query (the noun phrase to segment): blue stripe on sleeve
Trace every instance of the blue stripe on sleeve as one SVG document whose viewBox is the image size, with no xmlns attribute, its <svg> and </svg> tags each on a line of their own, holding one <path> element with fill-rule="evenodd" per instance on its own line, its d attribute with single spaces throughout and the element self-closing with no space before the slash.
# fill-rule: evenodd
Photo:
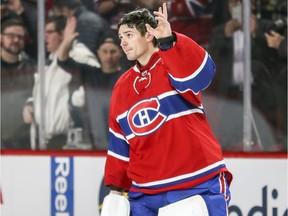
<svg viewBox="0 0 288 216">
<path fill-rule="evenodd" d="M 195 94 L 199 93 L 202 90 L 208 87 L 211 82 L 213 77 L 215 73 L 215 65 L 213 61 L 209 55 L 208 56 L 204 66 L 198 73 L 195 77 L 193 76 L 189 79 L 184 79 L 186 78 L 180 79 L 176 79 L 169 75 L 169 79 L 171 83 L 175 88 L 181 92 L 184 92 L 188 90 L 192 90 Z"/>
<path fill-rule="evenodd" d="M 127 140 L 122 139 L 118 137 L 113 133 L 110 130 L 109 132 L 110 143 L 109 146 L 109 150 L 113 152 L 118 155 L 129 158 L 129 146 L 126 141 Z"/>
</svg>

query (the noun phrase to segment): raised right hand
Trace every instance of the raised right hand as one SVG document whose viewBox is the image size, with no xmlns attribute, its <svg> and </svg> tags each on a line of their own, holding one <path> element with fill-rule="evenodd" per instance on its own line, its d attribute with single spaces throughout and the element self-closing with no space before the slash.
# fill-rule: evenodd
<svg viewBox="0 0 288 216">
<path fill-rule="evenodd" d="M 75 32 L 76 27 L 77 23 L 76 18 L 73 16 L 68 18 L 66 24 L 63 34 L 63 40 L 67 42 L 72 43 L 73 40 L 78 36 L 78 32 Z"/>
</svg>

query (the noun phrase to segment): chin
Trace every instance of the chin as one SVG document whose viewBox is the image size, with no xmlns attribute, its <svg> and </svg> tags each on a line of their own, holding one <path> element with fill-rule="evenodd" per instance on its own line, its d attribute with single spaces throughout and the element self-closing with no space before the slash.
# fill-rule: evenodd
<svg viewBox="0 0 288 216">
<path fill-rule="evenodd" d="M 131 57 L 127 56 L 127 58 L 129 61 L 133 61 L 137 59 L 135 57 Z"/>
</svg>

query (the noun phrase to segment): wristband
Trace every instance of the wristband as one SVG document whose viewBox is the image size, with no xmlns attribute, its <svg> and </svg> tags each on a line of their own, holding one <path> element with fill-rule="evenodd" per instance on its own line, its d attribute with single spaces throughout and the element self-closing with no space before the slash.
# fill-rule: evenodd
<svg viewBox="0 0 288 216">
<path fill-rule="evenodd" d="M 168 37 L 163 38 L 159 38 L 158 40 L 159 46 L 160 49 L 164 51 L 168 50 L 173 47 L 173 43 L 177 40 L 176 36 L 173 32 L 172 35 Z"/>
<path fill-rule="evenodd" d="M 175 42 L 176 41 L 176 37 L 174 33 L 172 33 L 172 35 L 167 37 L 161 38 L 158 39 L 158 43 L 161 45 L 161 44 Z"/>
</svg>

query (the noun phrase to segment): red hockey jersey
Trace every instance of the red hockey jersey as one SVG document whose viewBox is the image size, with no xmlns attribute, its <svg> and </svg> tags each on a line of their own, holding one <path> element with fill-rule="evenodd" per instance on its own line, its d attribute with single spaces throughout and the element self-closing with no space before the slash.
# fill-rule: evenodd
<svg viewBox="0 0 288 216">
<path fill-rule="evenodd" d="M 121 76 L 114 88 L 111 100 L 109 126 L 110 141 L 105 168 L 105 184 L 137 192 L 152 194 L 172 190 L 187 189 L 199 184 L 221 172 L 227 172 L 229 184 L 232 176 L 227 169 L 223 157 L 221 148 L 214 136 L 210 127 L 207 122 L 201 101 L 201 91 L 209 85 L 215 72 L 215 65 L 207 52 L 191 39 L 176 32 L 177 40 L 175 46 L 167 51 L 159 51 L 153 54 L 147 65 L 141 67 L 137 64 Z"/>
</svg>

